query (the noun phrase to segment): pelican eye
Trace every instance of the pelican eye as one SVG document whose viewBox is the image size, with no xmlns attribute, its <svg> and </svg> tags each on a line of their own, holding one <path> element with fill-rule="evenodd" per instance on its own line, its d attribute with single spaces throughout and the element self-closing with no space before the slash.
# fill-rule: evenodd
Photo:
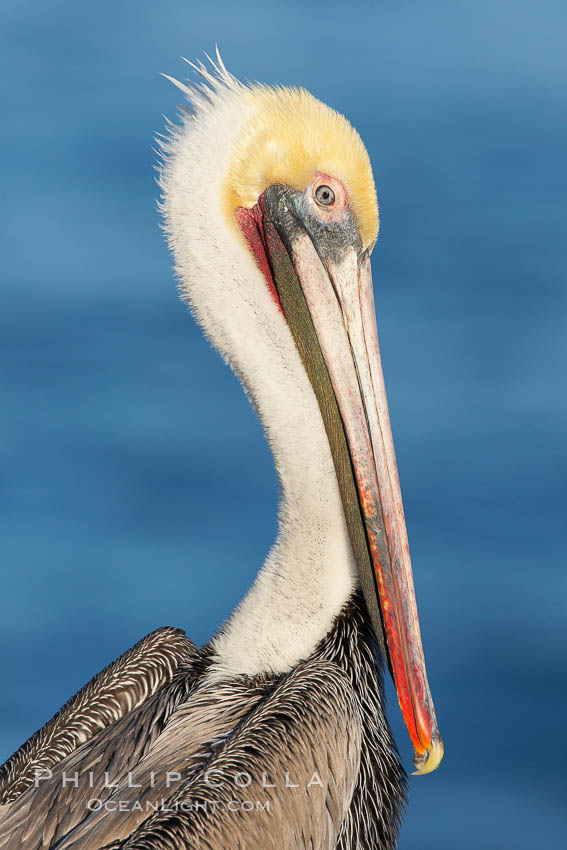
<svg viewBox="0 0 567 850">
<path fill-rule="evenodd" d="M 325 206 L 333 204 L 335 200 L 335 195 L 333 191 L 329 186 L 325 185 L 319 185 L 315 191 L 315 198 L 318 204 Z"/>
</svg>

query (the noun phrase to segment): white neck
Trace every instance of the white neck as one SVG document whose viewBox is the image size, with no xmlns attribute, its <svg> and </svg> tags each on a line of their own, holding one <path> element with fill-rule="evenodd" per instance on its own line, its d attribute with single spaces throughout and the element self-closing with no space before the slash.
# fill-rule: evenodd
<svg viewBox="0 0 567 850">
<path fill-rule="evenodd" d="M 228 164 L 235 137 L 250 116 L 249 102 L 243 102 L 236 86 L 214 91 L 210 99 L 196 98 L 197 115 L 188 119 L 169 141 L 161 180 L 165 221 L 183 290 L 207 335 L 239 375 L 260 416 L 274 456 L 282 491 L 278 537 L 253 586 L 213 642 L 215 655 L 209 676 L 216 680 L 241 674 L 253 675 L 262 672 L 284 673 L 312 653 L 357 585 L 356 571 L 329 446 L 318 405 L 290 332 L 248 250 L 224 218 L 219 200 L 224 172 L 221 164 Z"/>
</svg>

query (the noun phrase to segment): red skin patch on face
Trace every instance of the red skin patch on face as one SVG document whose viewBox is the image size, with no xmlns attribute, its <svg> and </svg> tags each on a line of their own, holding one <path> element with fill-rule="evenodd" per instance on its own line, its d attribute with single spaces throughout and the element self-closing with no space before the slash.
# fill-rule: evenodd
<svg viewBox="0 0 567 850">
<path fill-rule="evenodd" d="M 264 229 L 263 216 L 260 204 L 256 204 L 252 209 L 238 208 L 236 212 L 236 217 L 243 234 L 267 283 L 269 291 L 281 312 L 284 313 L 279 297 L 273 277 L 266 249 L 266 239 Z"/>
</svg>

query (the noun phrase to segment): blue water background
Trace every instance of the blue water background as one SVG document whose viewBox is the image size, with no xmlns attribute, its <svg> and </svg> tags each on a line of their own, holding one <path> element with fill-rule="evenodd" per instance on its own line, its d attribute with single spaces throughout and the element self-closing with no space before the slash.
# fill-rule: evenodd
<svg viewBox="0 0 567 850">
<path fill-rule="evenodd" d="M 567 670 L 566 475 L 566 419 L 567 5 L 549 0 L 323 2 L 157 2 L 83 3 L 4 0 L 1 13 L 0 442 L 0 758 L 7 756 L 94 673 L 151 629 L 166 624 L 181 626 L 198 643 L 207 639 L 247 589 L 274 537 L 278 486 L 261 430 L 235 378 L 203 339 L 177 296 L 155 208 L 152 137 L 175 112 L 180 94 L 158 74 L 184 77 L 189 70 L 178 57 L 196 58 L 219 42 L 228 67 L 239 77 L 303 86 L 350 117 L 369 147 L 379 193 L 383 228 L 373 259 L 377 310 L 430 679 L 446 747 L 445 763 L 435 775 L 411 780 L 411 799 L 400 842 L 400 850 L 523 850 L 564 848 L 567 828 L 566 760 Z M 411 768 L 410 745 L 390 691 L 390 715 L 406 765 Z"/>
</svg>

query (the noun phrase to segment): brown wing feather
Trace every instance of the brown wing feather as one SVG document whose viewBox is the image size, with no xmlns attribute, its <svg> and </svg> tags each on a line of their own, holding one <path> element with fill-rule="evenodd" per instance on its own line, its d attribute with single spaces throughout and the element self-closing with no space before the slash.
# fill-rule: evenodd
<svg viewBox="0 0 567 850">
<path fill-rule="evenodd" d="M 266 676 L 211 685 L 202 674 L 208 663 L 207 651 L 180 665 L 171 683 L 90 740 L 53 768 L 53 782 L 29 788 L 16 803 L 7 807 L 0 830 L 0 848 L 35 850 L 182 850 L 233 848 L 293 850 L 353 847 L 394 848 L 404 796 L 404 778 L 383 712 L 383 697 L 371 631 L 359 600 L 354 599 L 315 654 L 289 674 L 278 679 Z M 142 804 L 142 809 L 90 811 L 87 802 L 92 797 L 115 803 L 120 800 Z M 63 786 L 62 771 L 84 777 L 91 771 L 95 782 L 87 787 Z M 180 770 L 184 776 L 175 793 L 163 783 L 166 770 Z M 210 770 L 229 778 L 222 788 L 212 787 L 206 776 Z M 244 811 L 242 802 L 257 799 L 270 809 Z M 251 786 L 231 782 L 237 771 L 252 776 Z M 101 787 L 106 770 L 117 789 Z M 166 809 L 152 814 L 152 805 L 166 800 Z M 275 787 L 263 786 L 262 774 L 274 779 Z M 297 788 L 286 788 L 286 771 Z M 132 772 L 133 787 L 128 788 L 127 770 Z M 315 771 L 322 783 L 311 782 Z"/>
<path fill-rule="evenodd" d="M 146 807 L 168 797 L 179 784 L 168 785 L 167 772 L 183 770 L 183 776 L 200 767 L 209 753 L 211 738 L 217 741 L 231 732 L 235 724 L 253 709 L 274 682 L 269 680 L 255 686 L 246 680 L 217 686 L 204 686 L 180 670 L 173 683 L 94 738 L 54 768 L 51 779 L 28 789 L 0 823 L 0 849 L 23 847 L 30 850 L 56 846 L 60 850 L 87 841 L 89 846 L 100 847 L 111 840 L 127 838 L 148 815 Z M 143 807 L 122 811 L 91 811 L 90 800 L 138 802 Z"/>
<path fill-rule="evenodd" d="M 164 627 L 151 633 L 105 668 L 70 699 L 53 718 L 28 739 L 6 762 L 0 769 L 0 805 L 14 801 L 34 782 L 36 769 L 50 769 L 102 730 L 108 727 L 170 682 L 181 662 L 200 656 L 195 646 L 180 629 Z"/>
<path fill-rule="evenodd" d="M 346 813 L 350 805 L 360 764 L 361 721 L 358 703 L 347 676 L 334 663 L 309 661 L 300 665 L 280 682 L 213 752 L 202 768 L 176 793 L 167 800 L 166 810 L 153 814 L 125 841 L 106 845 L 127 850 L 185 850 L 190 847 L 208 850 L 269 850 L 334 849 Z M 62 846 L 75 850 L 100 850 L 99 836 L 87 835 Z"/>
</svg>

